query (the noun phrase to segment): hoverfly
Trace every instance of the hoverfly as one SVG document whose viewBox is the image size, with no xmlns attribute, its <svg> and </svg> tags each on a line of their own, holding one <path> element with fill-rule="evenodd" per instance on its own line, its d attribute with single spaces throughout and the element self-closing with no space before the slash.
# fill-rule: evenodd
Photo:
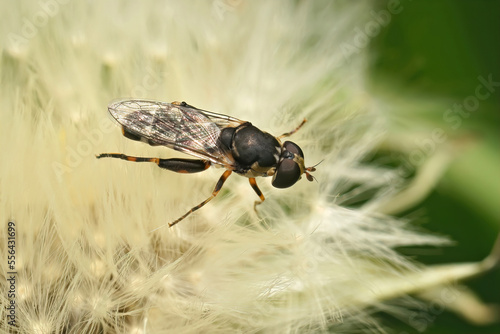
<svg viewBox="0 0 500 334">
<path fill-rule="evenodd" d="M 281 143 L 281 139 L 291 135 L 301 128 L 306 119 L 295 129 L 278 137 L 262 131 L 248 122 L 229 116 L 199 109 L 184 102 L 174 102 L 170 103 L 136 99 L 119 101 L 109 104 L 108 109 L 113 118 L 121 125 L 123 135 L 132 140 L 141 141 L 153 146 L 161 145 L 193 156 L 198 159 L 183 159 L 175 158 L 167 159 L 130 156 L 118 153 L 101 153 L 95 158 L 116 158 L 134 162 L 154 162 L 161 168 L 180 173 L 196 173 L 206 170 L 211 166 L 222 167 L 226 169 L 218 181 L 210 197 L 194 207 L 182 216 L 169 224 L 170 228 L 206 204 L 218 194 L 227 178 L 234 172 L 249 178 L 249 183 L 259 197 L 261 202 L 255 202 L 256 206 L 266 200 L 256 183 L 255 177 L 263 177 L 272 176 L 272 186 L 279 188 L 287 188 L 296 183 L 304 173 L 310 182 L 314 178 L 309 172 L 315 171 L 315 167 L 304 167 L 304 155 L 300 147 L 291 141 Z"/>
</svg>

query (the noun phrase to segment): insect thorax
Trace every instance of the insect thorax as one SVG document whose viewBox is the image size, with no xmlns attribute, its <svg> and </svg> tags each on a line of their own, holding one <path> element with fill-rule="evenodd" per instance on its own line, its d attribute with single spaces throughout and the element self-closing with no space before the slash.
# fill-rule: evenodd
<svg viewBox="0 0 500 334">
<path fill-rule="evenodd" d="M 229 149 L 237 165 L 235 172 L 248 177 L 263 176 L 268 176 L 273 174 L 274 168 L 277 164 L 279 160 L 281 152 L 281 146 L 277 139 L 268 133 L 261 131 L 250 123 L 245 123 L 235 128 L 226 128 L 222 130 L 220 137 L 221 143 Z"/>
</svg>

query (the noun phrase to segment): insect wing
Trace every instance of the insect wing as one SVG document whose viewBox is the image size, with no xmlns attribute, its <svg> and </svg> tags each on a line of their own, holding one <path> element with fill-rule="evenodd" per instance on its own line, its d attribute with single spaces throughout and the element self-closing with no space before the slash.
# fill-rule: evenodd
<svg viewBox="0 0 500 334">
<path fill-rule="evenodd" d="M 109 113 L 123 126 L 126 131 L 138 136 L 144 141 L 152 145 L 162 145 L 203 159 L 207 159 L 214 163 L 226 166 L 231 166 L 233 162 L 219 145 L 218 140 L 222 128 L 242 123 L 240 121 L 232 117 L 200 110 L 193 107 L 155 101 L 139 100 L 126 100 L 113 103 L 108 106 Z"/>
</svg>

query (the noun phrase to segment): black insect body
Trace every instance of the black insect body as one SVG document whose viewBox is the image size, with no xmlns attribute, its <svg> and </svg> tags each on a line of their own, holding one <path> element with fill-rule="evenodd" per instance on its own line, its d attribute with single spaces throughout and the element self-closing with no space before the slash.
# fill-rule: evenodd
<svg viewBox="0 0 500 334">
<path fill-rule="evenodd" d="M 287 188 L 296 183 L 304 172 L 310 182 L 314 178 L 308 173 L 315 171 L 315 167 L 305 167 L 303 151 L 295 143 L 288 141 L 281 143 L 281 138 L 289 136 L 297 131 L 306 121 L 305 119 L 295 130 L 276 137 L 262 131 L 250 123 L 225 115 L 196 108 L 184 102 L 168 103 L 144 100 L 125 100 L 110 104 L 107 109 L 122 127 L 123 135 L 130 139 L 142 141 L 154 146 L 162 145 L 191 155 L 199 159 L 168 159 L 137 157 L 116 153 L 101 153 L 97 158 L 111 157 L 136 162 L 154 162 L 161 168 L 180 173 L 194 173 L 203 171 L 213 165 L 227 169 L 217 183 L 210 197 L 190 210 L 182 216 L 168 225 L 174 225 L 204 205 L 216 196 L 232 172 L 248 177 L 250 184 L 261 200 L 258 205 L 266 199 L 256 184 L 255 177 L 272 176 L 272 186 L 279 188 Z"/>
</svg>

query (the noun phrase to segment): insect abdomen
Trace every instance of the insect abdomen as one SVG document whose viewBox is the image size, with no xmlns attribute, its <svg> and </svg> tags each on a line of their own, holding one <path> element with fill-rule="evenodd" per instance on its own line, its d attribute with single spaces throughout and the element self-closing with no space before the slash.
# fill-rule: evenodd
<svg viewBox="0 0 500 334">
<path fill-rule="evenodd" d="M 123 128 L 122 127 L 122 132 L 125 137 L 132 140 L 136 141 L 140 141 L 148 144 L 152 146 L 157 146 L 162 145 L 146 138 L 129 131 L 127 129 Z"/>
</svg>

